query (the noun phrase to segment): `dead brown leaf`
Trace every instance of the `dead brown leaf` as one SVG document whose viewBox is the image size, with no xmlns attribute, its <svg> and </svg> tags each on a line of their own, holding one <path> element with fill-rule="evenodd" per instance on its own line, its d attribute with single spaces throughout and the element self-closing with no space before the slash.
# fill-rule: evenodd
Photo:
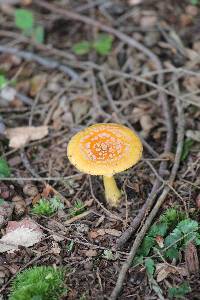
<svg viewBox="0 0 200 300">
<path fill-rule="evenodd" d="M 40 74 L 35 76 L 34 76 L 31 81 L 30 84 L 30 92 L 29 92 L 32 97 L 35 97 L 37 94 L 39 92 L 46 82 L 46 75 L 44 74 Z"/>
<path fill-rule="evenodd" d="M 19 148 L 23 146 L 30 141 L 38 140 L 43 138 L 44 137 L 48 134 L 48 127 L 46 126 L 41 126 L 37 127 L 31 126 L 29 127 L 22 127 L 10 128 L 5 130 L 5 134 L 10 141 L 9 146 L 13 148 Z"/>
<path fill-rule="evenodd" d="M 6 229 L 6 233 L 0 240 L 0 252 L 2 253 L 4 252 L 18 249 L 19 245 L 23 246 L 28 247 L 32 246 L 40 241 L 43 236 L 43 233 L 38 224 L 33 221 L 29 218 L 26 218 L 21 221 L 12 221 L 8 222 L 8 225 Z"/>
<path fill-rule="evenodd" d="M 196 247 L 193 242 L 191 242 L 186 246 L 185 255 L 185 259 L 186 263 L 189 273 L 198 273 L 199 271 L 199 263 L 197 251 Z"/>
<path fill-rule="evenodd" d="M 187 269 L 183 267 L 178 267 L 165 263 L 160 263 L 156 265 L 156 269 L 157 279 L 156 277 L 157 282 L 161 282 L 162 281 L 166 278 L 171 274 L 175 274 L 177 273 L 181 275 L 182 276 L 187 276 L 188 274 Z"/>
</svg>

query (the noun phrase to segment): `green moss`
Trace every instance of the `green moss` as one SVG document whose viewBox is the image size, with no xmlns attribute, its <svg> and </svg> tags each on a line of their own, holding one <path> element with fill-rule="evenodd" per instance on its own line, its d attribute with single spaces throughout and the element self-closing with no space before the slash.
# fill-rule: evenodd
<svg viewBox="0 0 200 300">
<path fill-rule="evenodd" d="M 58 268 L 56 269 L 52 267 L 44 266 L 41 266 L 30 268 L 18 274 L 16 278 L 12 281 L 11 293 L 8 300 L 59 300 L 65 291 L 67 293 L 67 289 L 65 288 L 64 281 L 66 271 L 62 268 Z"/>
</svg>

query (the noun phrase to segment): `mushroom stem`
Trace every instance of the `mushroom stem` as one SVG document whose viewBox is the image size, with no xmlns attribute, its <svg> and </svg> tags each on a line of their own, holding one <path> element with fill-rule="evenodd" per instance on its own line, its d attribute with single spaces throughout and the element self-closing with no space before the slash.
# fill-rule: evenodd
<svg viewBox="0 0 200 300">
<path fill-rule="evenodd" d="M 117 207 L 120 201 L 121 195 L 121 193 L 117 186 L 116 182 L 113 176 L 103 176 L 103 181 L 105 189 L 105 196 L 108 203 L 113 207 Z"/>
</svg>

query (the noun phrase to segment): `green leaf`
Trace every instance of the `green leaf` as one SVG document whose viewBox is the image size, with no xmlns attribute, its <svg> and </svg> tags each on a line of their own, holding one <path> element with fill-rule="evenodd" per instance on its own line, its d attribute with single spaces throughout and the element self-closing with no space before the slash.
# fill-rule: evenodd
<svg viewBox="0 0 200 300">
<path fill-rule="evenodd" d="M 74 53 L 78 55 L 83 55 L 89 53 L 89 52 L 91 48 L 91 44 L 87 41 L 81 41 L 81 42 L 74 44 L 73 49 Z"/>
<path fill-rule="evenodd" d="M 193 5 L 198 5 L 199 1 L 200 0 L 190 0 L 190 3 Z"/>
<path fill-rule="evenodd" d="M 155 237 L 159 235 L 162 236 L 164 236 L 166 234 L 168 227 L 167 223 L 156 223 L 158 224 L 153 224 L 151 227 L 149 232 L 148 235 L 149 236 Z"/>
<path fill-rule="evenodd" d="M 44 28 L 41 26 L 37 26 L 34 30 L 33 35 L 36 42 L 41 44 L 44 43 Z"/>
<path fill-rule="evenodd" d="M 185 234 L 189 233 L 193 231 L 197 231 L 198 229 L 198 222 L 194 220 L 190 219 L 186 219 L 182 221 L 177 225 L 177 229 L 181 231 Z"/>
<path fill-rule="evenodd" d="M 181 156 L 181 161 L 182 161 L 186 160 L 194 143 L 195 142 L 191 139 L 186 139 L 184 142 L 183 148 Z"/>
<path fill-rule="evenodd" d="M 153 276 L 155 269 L 155 263 L 153 259 L 149 258 L 145 259 L 145 267 L 148 275 L 151 277 Z"/>
<path fill-rule="evenodd" d="M 4 204 L 5 204 L 5 202 L 1 197 L 0 199 L 0 206 Z"/>
<path fill-rule="evenodd" d="M 34 18 L 32 12 L 26 9 L 16 9 L 15 12 L 15 24 L 19 29 L 24 30 L 29 30 L 33 28 L 34 22 Z"/>
<path fill-rule="evenodd" d="M 5 159 L 1 158 L 0 159 L 0 178 L 3 177 L 10 177 L 11 173 L 10 168 L 8 165 L 7 161 Z"/>
<path fill-rule="evenodd" d="M 113 37 L 110 35 L 104 34 L 100 34 L 102 35 L 99 35 L 98 39 L 93 43 L 93 47 L 96 51 L 98 53 L 101 55 L 108 55 L 111 51 L 112 47 Z"/>
<path fill-rule="evenodd" d="M 1 74 L 0 77 L 0 89 L 4 88 L 8 83 L 8 81 L 5 77 L 5 76 Z"/>
<path fill-rule="evenodd" d="M 141 265 L 145 264 L 144 263 L 144 257 L 142 256 L 136 256 L 133 261 L 132 264 L 132 266 Z"/>
<path fill-rule="evenodd" d="M 146 256 L 148 255 L 152 248 L 155 244 L 156 243 L 154 238 L 150 237 L 147 235 L 144 239 L 142 243 L 140 248 L 139 249 L 137 253 L 137 255 Z"/>
<path fill-rule="evenodd" d="M 175 298 L 181 298 L 185 296 L 185 295 L 191 291 L 191 289 L 188 283 L 185 282 L 183 283 L 177 287 L 173 287 L 168 289 L 168 296 L 170 299 Z"/>
<path fill-rule="evenodd" d="M 178 249 L 174 247 L 170 247 L 169 249 L 165 251 L 165 257 L 166 257 L 172 260 L 173 259 L 178 259 L 179 257 L 179 253 Z"/>
<path fill-rule="evenodd" d="M 182 237 L 183 236 L 181 231 L 177 228 L 176 228 L 166 237 L 164 242 L 166 247 L 173 245 L 175 247 L 176 247 L 178 242 Z"/>
<path fill-rule="evenodd" d="M 70 252 L 71 253 L 73 249 L 74 245 L 74 241 L 72 240 L 68 242 L 66 246 L 66 247 L 67 252 Z"/>
</svg>

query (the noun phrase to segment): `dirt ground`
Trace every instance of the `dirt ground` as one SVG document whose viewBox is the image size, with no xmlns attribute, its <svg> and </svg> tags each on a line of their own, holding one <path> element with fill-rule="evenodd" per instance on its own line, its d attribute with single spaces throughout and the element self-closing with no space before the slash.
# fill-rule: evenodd
<svg viewBox="0 0 200 300">
<path fill-rule="evenodd" d="M 200 133 L 200 76 L 198 75 L 200 63 L 200 3 L 191 1 L 131 0 L 124 1 L 112 0 L 102 0 L 12 1 L 0 1 L 0 71 L 11 83 L 0 92 L 0 153 L 10 166 L 12 179 L 3 178 L 0 184 L 0 197 L 8 203 L 8 210 L 1 225 L 1 236 L 5 235 L 8 220 L 19 221 L 29 217 L 38 224 L 44 235 L 41 241 L 31 247 L 21 246 L 14 252 L 3 252 L 0 256 L 0 299 L 8 299 L 10 283 L 18 272 L 34 265 L 68 266 L 70 270 L 66 283 L 69 289 L 67 299 L 116 299 L 111 294 L 119 285 L 118 299 L 168 299 L 168 288 L 187 280 L 192 290 L 181 299 L 200 299 L 200 287 L 198 263 L 196 272 L 185 277 L 177 273 L 172 273 L 162 281 L 150 280 L 143 265 L 130 265 L 120 285 L 118 278 L 123 264 L 127 268 L 127 259 L 134 247 L 138 248 L 148 228 L 145 220 L 156 221 L 167 208 L 177 207 L 198 222 L 200 203 L 200 155 L 199 151 Z M 142 160 L 131 169 L 116 175 L 118 185 L 123 191 L 122 202 L 118 208 L 111 208 L 106 204 L 101 177 L 79 173 L 70 163 L 67 157 L 67 145 L 71 136 L 80 130 L 92 124 L 102 122 L 120 123 L 136 130 L 143 140 L 144 150 Z M 44 28 L 44 43 L 38 43 L 32 35 L 23 33 L 17 26 L 14 18 L 15 10 L 21 8 L 28 9 L 34 14 L 35 22 Z M 102 32 L 112 37 L 112 47 L 106 55 L 102 55 L 93 49 L 82 55 L 75 53 L 73 46 L 81 41 L 95 41 Z M 39 216 L 32 213 L 32 207 L 42 196 L 47 198 L 57 194 L 65 206 L 51 216 Z M 22 140 L 26 134 L 29 126 L 40 127 L 39 138 L 27 138 L 24 144 L 17 132 L 13 133 L 17 138 L 14 142 L 7 129 L 15 129 L 23 125 Z M 77 205 L 77 200 L 83 204 L 83 209 L 75 218 L 70 209 Z M 173 261 L 178 268 L 186 265 L 184 253 L 178 263 Z M 155 213 L 155 217 L 150 214 L 156 203 L 160 205 Z M 11 142 L 20 144 L 13 147 Z M 200 254 L 198 246 L 195 253 Z"/>
</svg>

